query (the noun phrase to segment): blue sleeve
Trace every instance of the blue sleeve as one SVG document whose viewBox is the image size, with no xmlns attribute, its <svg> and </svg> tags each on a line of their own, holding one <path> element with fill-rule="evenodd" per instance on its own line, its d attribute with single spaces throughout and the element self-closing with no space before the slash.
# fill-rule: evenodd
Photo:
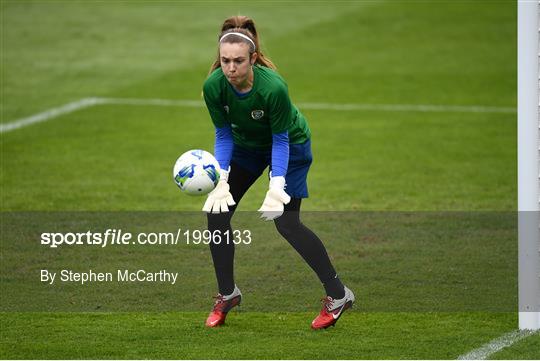
<svg viewBox="0 0 540 361">
<path fill-rule="evenodd" d="M 215 137 L 215 145 L 214 154 L 216 159 L 220 165 L 221 169 L 228 170 L 230 162 L 232 155 L 234 145 L 233 141 L 232 130 L 230 126 L 226 126 L 222 128 L 216 128 Z"/>
<path fill-rule="evenodd" d="M 289 143 L 288 132 L 287 131 L 280 133 L 271 135 L 273 139 L 272 146 L 272 167 L 271 171 L 273 177 L 278 176 L 285 176 L 287 172 L 289 157 Z"/>
</svg>

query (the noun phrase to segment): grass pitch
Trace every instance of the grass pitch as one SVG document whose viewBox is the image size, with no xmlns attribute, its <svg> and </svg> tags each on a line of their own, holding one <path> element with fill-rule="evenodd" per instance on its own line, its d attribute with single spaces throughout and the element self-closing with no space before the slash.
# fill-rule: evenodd
<svg viewBox="0 0 540 361">
<path fill-rule="evenodd" d="M 75 292 L 71 309 L 64 307 L 71 290 L 53 289 L 60 306 L 47 310 L 25 295 L 38 295 L 39 287 L 16 277 L 31 269 L 30 260 L 54 265 L 51 253 L 33 245 L 26 232 L 39 229 L 40 223 L 19 226 L 11 217 L 30 211 L 56 216 L 63 212 L 165 212 L 199 211 L 204 200 L 185 197 L 174 187 L 170 173 L 175 158 L 189 148 L 212 149 L 212 126 L 204 108 L 110 105 L 91 107 L 1 135 L 2 273 L 1 358 L 308 358 L 319 359 L 456 358 L 516 327 L 516 228 L 512 212 L 516 210 L 516 113 L 492 111 L 415 111 L 302 109 L 312 127 L 314 163 L 309 176 L 310 198 L 302 204 L 306 211 L 338 212 L 365 217 L 375 211 L 379 221 L 347 222 L 338 216 L 337 229 L 316 218 L 312 224 L 325 242 L 342 278 L 357 291 L 360 303 L 331 330 L 314 333 L 308 329 L 322 291 L 313 274 L 268 223 L 258 225 L 268 236 L 249 247 L 238 247 L 237 272 L 247 292 L 243 311 L 231 314 L 226 327 L 210 331 L 202 326 L 215 288 L 209 255 L 205 247 L 180 248 L 160 258 L 138 257 L 152 265 L 176 262 L 185 275 L 177 288 L 138 294 L 138 289 L 121 287 L 105 292 L 87 293 L 85 306 Z M 516 4 L 512 2 L 398 2 L 282 3 L 95 2 L 13 1 L 1 1 L 2 23 L 2 93 L 1 123 L 7 123 L 66 103 L 93 96 L 200 100 L 201 87 L 215 52 L 219 23 L 232 14 L 246 14 L 256 19 L 264 49 L 288 82 L 295 103 L 374 104 L 511 107 L 516 106 Z M 493 358 L 539 358 L 540 336 L 532 336 L 497 354 Z M 241 211 L 257 210 L 267 186 L 263 176 L 241 202 Z M 433 213 L 450 211 L 466 216 L 437 225 Z M 83 264 L 114 263 L 112 252 L 82 259 Z M 104 301 L 110 294 L 126 303 L 122 313 Z M 406 213 L 394 220 L 392 211 L 413 211 L 409 224 Z M 504 215 L 498 223 L 493 210 Z M 153 301 L 154 310 L 143 307 Z"/>
</svg>

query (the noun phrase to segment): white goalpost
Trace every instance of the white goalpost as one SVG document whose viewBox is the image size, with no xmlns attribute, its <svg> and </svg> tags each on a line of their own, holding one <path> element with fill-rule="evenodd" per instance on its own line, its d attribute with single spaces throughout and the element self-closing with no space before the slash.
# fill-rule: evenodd
<svg viewBox="0 0 540 361">
<path fill-rule="evenodd" d="M 518 273 L 519 291 L 519 329 L 525 329 L 536 330 L 540 329 L 540 187 L 540 106 L 539 89 L 540 85 L 539 62 L 539 27 L 540 5 L 538 0 L 518 0 L 518 158 L 518 231 L 519 243 L 518 247 L 519 261 Z"/>
</svg>

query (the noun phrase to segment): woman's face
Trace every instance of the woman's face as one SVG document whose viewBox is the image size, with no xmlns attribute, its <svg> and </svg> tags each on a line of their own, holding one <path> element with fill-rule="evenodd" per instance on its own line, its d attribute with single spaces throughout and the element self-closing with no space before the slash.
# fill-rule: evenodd
<svg viewBox="0 0 540 361">
<path fill-rule="evenodd" d="M 220 60 L 222 71 L 230 83 L 236 87 L 240 87 L 245 84 L 249 77 L 252 63 L 256 57 L 256 52 L 250 58 L 249 49 L 249 45 L 245 43 L 222 43 L 220 46 Z"/>
</svg>

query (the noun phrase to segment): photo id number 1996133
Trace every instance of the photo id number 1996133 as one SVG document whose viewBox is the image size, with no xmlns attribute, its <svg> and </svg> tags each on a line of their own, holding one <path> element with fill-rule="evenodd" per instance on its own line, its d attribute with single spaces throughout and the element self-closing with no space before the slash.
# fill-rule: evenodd
<svg viewBox="0 0 540 361">
<path fill-rule="evenodd" d="M 231 232 L 230 230 L 223 232 L 219 230 L 210 231 L 210 230 L 187 230 L 183 232 L 187 244 L 204 244 L 208 245 L 212 242 L 215 244 L 222 244 L 220 243 L 230 244 L 232 243 L 236 245 L 243 244 L 251 244 L 252 239 L 250 230 L 235 230 Z"/>
</svg>

